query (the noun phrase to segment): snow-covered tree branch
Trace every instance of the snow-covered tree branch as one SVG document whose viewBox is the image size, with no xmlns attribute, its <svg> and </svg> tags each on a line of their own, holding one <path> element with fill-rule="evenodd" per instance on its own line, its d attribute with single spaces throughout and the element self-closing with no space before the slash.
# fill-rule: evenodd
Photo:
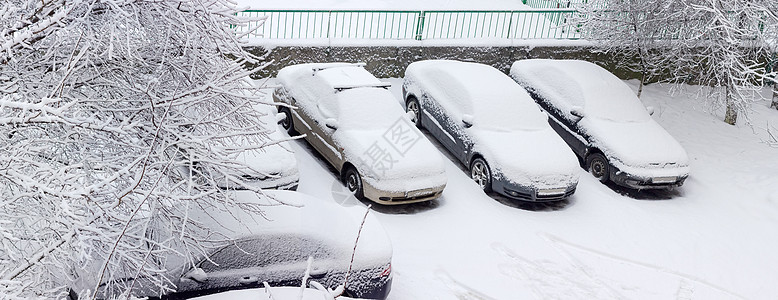
<svg viewBox="0 0 778 300">
<path fill-rule="evenodd" d="M 244 63 L 255 63 L 257 59 L 246 53 L 229 25 L 241 25 L 250 20 L 234 15 L 238 9 L 228 0 L 9 0 L 0 6 L 0 173 L 0 294 L 53 297 L 57 286 L 75 270 L 94 258 L 105 267 L 99 275 L 107 280 L 121 271 L 152 277 L 161 270 L 158 262 L 174 255 L 187 259 L 190 253 L 171 253 L 169 245 L 183 242 L 195 254 L 206 239 L 185 229 L 200 226 L 184 217 L 188 206 L 211 202 L 230 202 L 228 194 L 217 188 L 213 178 L 228 176 L 241 166 L 233 160 L 245 147 L 260 147 L 271 142 L 265 129 L 276 124 L 261 124 L 254 106 L 264 101 L 257 87 L 244 78 L 254 70 L 244 70 Z M 154 239 L 147 235 L 150 225 L 175 234 Z M 216 168 L 202 168 L 202 164 L 213 164 Z M 167 288 L 160 279 L 159 288 Z"/>
<path fill-rule="evenodd" d="M 584 7 L 585 17 L 582 22 L 587 38 L 597 41 L 607 50 L 621 53 L 630 59 L 637 58 L 631 67 L 649 77 L 660 73 L 672 82 L 681 83 L 691 82 L 712 87 L 711 92 L 705 98 L 715 107 L 726 107 L 725 122 L 735 124 L 739 113 L 746 113 L 750 104 L 761 97 L 759 92 L 774 76 L 774 72 L 768 72 L 766 68 L 767 59 L 774 51 L 771 46 L 776 40 L 775 29 L 778 19 L 775 10 L 778 0 L 744 0 L 730 1 L 708 0 L 640 1 L 629 0 L 617 1 L 608 0 L 603 3 L 591 2 L 592 7 L 605 9 L 588 9 Z"/>
</svg>

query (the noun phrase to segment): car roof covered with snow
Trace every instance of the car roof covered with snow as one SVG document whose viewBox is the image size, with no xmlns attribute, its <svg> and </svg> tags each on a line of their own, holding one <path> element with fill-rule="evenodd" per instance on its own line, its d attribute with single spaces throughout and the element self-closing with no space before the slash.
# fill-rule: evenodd
<svg viewBox="0 0 778 300">
<path fill-rule="evenodd" d="M 617 77 L 608 71 L 601 67 L 589 62 L 577 60 L 529 59 L 516 61 L 511 68 L 511 76 L 520 84 L 557 108 L 565 116 L 570 117 L 570 111 L 575 107 L 581 107 L 587 116 L 619 122 L 644 122 L 650 119 L 648 112 L 632 90 Z"/>
<path fill-rule="evenodd" d="M 479 127 L 484 129 L 509 130 L 536 130 L 548 128 L 546 115 L 542 113 L 526 91 L 509 77 L 491 66 L 475 63 L 446 60 L 429 60 L 411 63 L 406 70 L 406 79 L 414 84 L 420 85 L 453 115 L 460 119 L 465 115 L 473 115 L 473 127 Z"/>
</svg>

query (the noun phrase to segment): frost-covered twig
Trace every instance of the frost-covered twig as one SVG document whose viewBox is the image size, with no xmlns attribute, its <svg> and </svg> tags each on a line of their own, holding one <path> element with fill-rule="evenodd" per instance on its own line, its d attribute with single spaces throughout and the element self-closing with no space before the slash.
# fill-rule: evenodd
<svg viewBox="0 0 778 300">
<path fill-rule="evenodd" d="M 269 300 L 275 300 L 271 291 L 271 287 L 268 282 L 264 281 L 263 284 L 264 290 L 266 294 L 267 295 Z"/>
<path fill-rule="evenodd" d="M 313 261 L 313 257 L 309 256 L 307 260 L 307 265 L 302 281 L 299 294 L 298 293 L 298 298 L 299 300 L 303 300 L 304 292 L 308 283 L 308 281 L 310 277 L 310 273 Z"/>
<path fill-rule="evenodd" d="M 372 204 L 367 206 L 367 208 L 361 222 L 355 241 L 350 261 L 347 273 L 346 274 L 343 285 L 344 289 L 348 287 L 348 283 L 349 277 L 351 273 L 356 252 L 360 236 L 365 223 L 367 217 L 372 207 Z"/>
</svg>

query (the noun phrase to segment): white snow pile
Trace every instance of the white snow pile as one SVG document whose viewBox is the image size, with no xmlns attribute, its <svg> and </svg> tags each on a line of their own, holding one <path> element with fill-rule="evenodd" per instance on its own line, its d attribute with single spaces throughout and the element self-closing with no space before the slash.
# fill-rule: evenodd
<svg viewBox="0 0 778 300">
<path fill-rule="evenodd" d="M 563 140 L 556 134 L 547 122 L 547 117 L 533 101 L 527 92 L 507 76 L 495 68 L 481 64 L 442 60 L 414 62 L 406 70 L 406 88 L 409 93 L 419 96 L 425 92 L 441 105 L 446 114 L 452 117 L 453 127 L 461 131 L 460 136 L 466 136 L 473 139 L 474 151 L 482 154 L 496 175 L 518 184 L 535 186 L 539 188 L 546 188 L 575 185 L 578 180 L 578 161 Z M 464 119 L 472 119 L 472 127 L 466 129 L 460 122 Z"/>
<path fill-rule="evenodd" d="M 643 104 L 626 84 L 608 71 L 594 64 L 585 61 L 532 59 L 516 61 L 511 68 L 511 76 L 524 87 L 533 92 L 557 109 L 560 114 L 569 120 L 577 120 L 570 112 L 574 107 L 580 107 L 585 116 L 576 124 L 583 133 L 590 137 L 591 146 L 600 149 L 608 157 L 609 161 L 621 170 L 639 176 L 650 177 L 689 174 L 687 153 L 672 136 L 651 118 Z"/>
<path fill-rule="evenodd" d="M 410 123 L 406 114 L 389 91 L 382 87 L 382 83 L 363 68 L 356 65 L 343 63 L 331 64 L 305 64 L 286 67 L 279 71 L 278 78 L 280 83 L 296 101 L 297 108 L 313 119 L 319 121 L 320 129 L 326 134 L 330 134 L 337 147 L 342 149 L 345 159 L 356 166 L 366 182 L 379 189 L 389 191 L 410 191 L 446 185 L 445 169 L 442 157 L 436 153 L 434 146 L 424 138 L 422 133 Z M 334 130 L 322 126 L 328 118 L 336 120 L 338 128 Z"/>
</svg>

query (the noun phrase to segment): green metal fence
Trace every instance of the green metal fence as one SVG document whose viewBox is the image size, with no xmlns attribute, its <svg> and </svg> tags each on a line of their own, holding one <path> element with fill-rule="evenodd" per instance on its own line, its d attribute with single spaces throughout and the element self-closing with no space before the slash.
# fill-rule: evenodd
<svg viewBox="0 0 778 300">
<path fill-rule="evenodd" d="M 527 5 L 534 8 L 548 9 L 551 8 L 572 8 L 574 4 L 585 3 L 588 1 L 586 0 L 522 0 L 523 4 Z"/>
<path fill-rule="evenodd" d="M 576 11 L 566 10 L 539 10 L 535 11 L 424 11 L 424 19 L 421 39 L 483 38 L 532 39 L 574 39 L 578 37 L 575 27 L 565 23 Z"/>
<path fill-rule="evenodd" d="M 247 10 L 238 15 L 255 18 L 266 17 L 264 25 L 248 36 L 270 39 L 373 39 L 396 40 L 459 39 L 479 39 L 490 38 L 513 39 L 575 39 L 579 38 L 576 26 L 567 22 L 576 11 L 567 9 L 548 9 L 544 10 L 510 11 L 387 11 L 341 10 L 336 11 L 322 10 Z M 234 28 L 240 33 L 257 26 L 250 23 L 248 26 Z"/>
</svg>

